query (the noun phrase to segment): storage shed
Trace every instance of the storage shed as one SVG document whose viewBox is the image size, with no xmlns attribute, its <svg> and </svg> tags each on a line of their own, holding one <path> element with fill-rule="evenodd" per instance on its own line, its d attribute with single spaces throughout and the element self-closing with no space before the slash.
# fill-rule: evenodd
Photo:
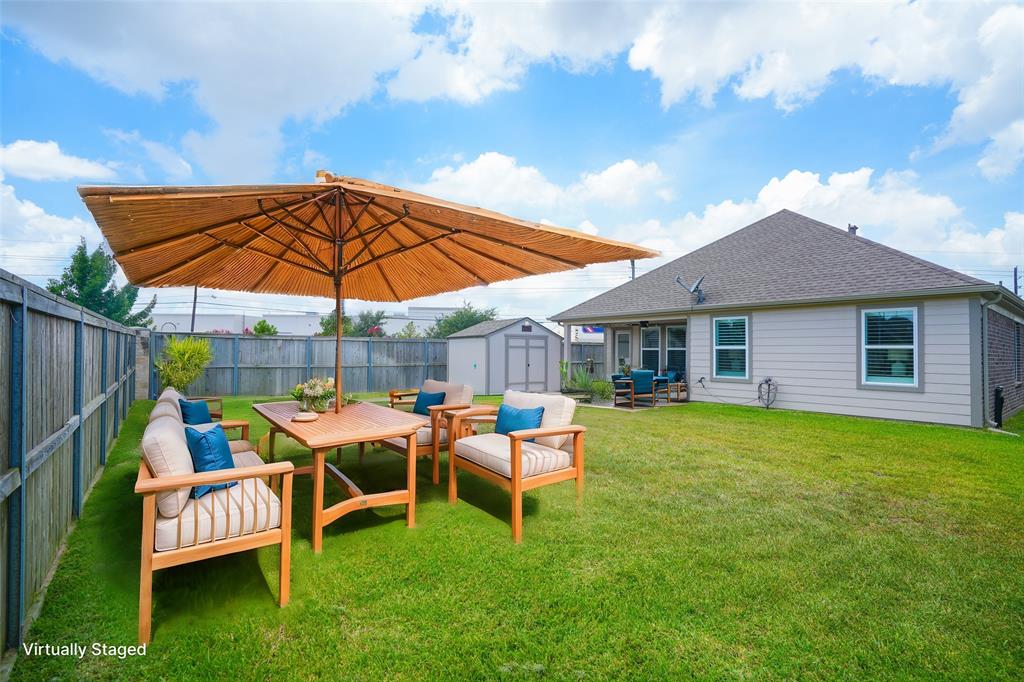
<svg viewBox="0 0 1024 682">
<path fill-rule="evenodd" d="M 560 388 L 560 376 L 558 368 L 562 339 L 556 332 L 529 318 L 484 321 L 448 337 L 448 381 L 472 385 L 476 395 L 500 394 L 507 389 L 535 392 L 557 392 Z"/>
</svg>

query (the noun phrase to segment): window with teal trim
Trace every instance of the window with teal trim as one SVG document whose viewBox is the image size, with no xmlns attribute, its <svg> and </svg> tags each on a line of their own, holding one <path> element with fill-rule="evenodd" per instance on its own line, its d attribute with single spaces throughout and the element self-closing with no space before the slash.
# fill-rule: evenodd
<svg viewBox="0 0 1024 682">
<path fill-rule="evenodd" d="M 917 333 L 917 308 L 862 310 L 863 341 L 862 346 L 862 374 L 864 383 L 869 384 L 903 386 L 916 386 L 918 382 Z"/>
<path fill-rule="evenodd" d="M 739 378 L 744 379 L 748 377 L 747 361 L 748 357 L 748 333 L 746 317 L 714 318 L 714 376 L 720 378 Z"/>
</svg>

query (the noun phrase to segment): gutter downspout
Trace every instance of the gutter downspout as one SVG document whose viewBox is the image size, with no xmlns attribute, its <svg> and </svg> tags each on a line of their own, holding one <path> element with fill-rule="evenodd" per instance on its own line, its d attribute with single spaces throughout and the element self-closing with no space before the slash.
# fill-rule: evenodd
<svg viewBox="0 0 1024 682">
<path fill-rule="evenodd" d="M 997 292 L 996 297 L 985 301 L 981 305 L 982 318 L 981 322 L 982 334 L 982 399 L 983 425 L 988 426 L 995 427 L 995 423 L 991 419 L 988 410 L 989 357 L 989 348 L 988 344 L 989 334 L 989 330 L 987 309 L 992 305 L 999 303 L 1003 298 L 1003 292 Z"/>
</svg>

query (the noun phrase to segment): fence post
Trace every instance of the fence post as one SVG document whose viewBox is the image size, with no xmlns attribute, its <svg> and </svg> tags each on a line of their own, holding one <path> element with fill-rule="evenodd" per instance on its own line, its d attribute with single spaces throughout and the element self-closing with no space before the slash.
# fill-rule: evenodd
<svg viewBox="0 0 1024 682">
<path fill-rule="evenodd" d="M 103 400 L 100 406 L 100 464 L 104 466 L 106 461 L 107 441 L 107 422 L 108 402 L 106 393 L 109 387 L 108 376 L 108 366 L 109 330 L 105 325 L 102 330 L 101 359 L 101 389 L 103 396 Z"/>
<path fill-rule="evenodd" d="M 374 389 L 373 374 L 373 350 L 372 337 L 367 337 L 367 391 L 372 393 Z"/>
<path fill-rule="evenodd" d="M 9 647 L 18 647 L 21 642 L 21 631 L 24 620 L 24 557 L 26 520 L 25 515 L 25 478 L 23 474 L 23 465 L 26 452 L 27 423 L 25 410 L 26 394 L 26 375 L 28 364 L 28 289 L 22 286 L 22 305 L 12 309 L 10 351 L 9 452 L 9 467 L 21 469 L 19 486 L 7 498 L 8 529 L 7 538 L 6 603 L 6 642 Z"/>
<path fill-rule="evenodd" d="M 126 334 L 121 333 L 121 337 L 122 353 L 121 376 L 123 383 L 121 391 L 122 395 L 121 404 L 121 421 L 123 422 L 127 417 L 127 411 L 129 404 L 129 385 L 128 376 L 129 372 L 130 344 L 130 337 Z"/>
<path fill-rule="evenodd" d="M 423 383 L 429 378 L 429 371 L 430 343 L 429 339 L 425 337 L 423 340 Z"/>
<path fill-rule="evenodd" d="M 83 400 L 83 375 L 84 311 L 75 323 L 74 346 L 74 385 L 73 408 L 74 412 L 80 419 L 73 438 L 72 469 L 72 508 L 74 517 L 79 518 L 82 505 L 82 456 L 84 429 L 84 421 L 82 416 Z"/>
<path fill-rule="evenodd" d="M 149 339 L 149 372 L 150 376 L 149 387 L 149 400 L 155 400 L 158 396 L 158 392 L 157 373 L 155 365 L 156 355 L 156 347 L 158 336 L 157 332 L 150 332 Z"/>
<path fill-rule="evenodd" d="M 232 338 L 232 364 L 233 368 L 232 383 L 232 394 L 236 397 L 239 393 L 239 338 L 237 335 Z"/>
<path fill-rule="evenodd" d="M 308 382 L 311 378 L 312 347 L 312 337 L 307 336 L 305 340 L 305 365 L 306 363 L 305 380 Z"/>
<path fill-rule="evenodd" d="M 121 392 L 119 383 L 120 379 L 122 356 L 122 337 L 120 332 L 115 332 L 115 362 L 114 360 L 115 387 L 113 397 L 113 432 L 116 439 L 118 433 L 120 422 Z"/>
</svg>

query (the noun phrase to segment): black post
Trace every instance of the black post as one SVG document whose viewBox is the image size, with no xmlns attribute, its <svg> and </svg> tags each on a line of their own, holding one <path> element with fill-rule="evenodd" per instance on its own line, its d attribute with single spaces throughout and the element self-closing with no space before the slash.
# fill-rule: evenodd
<svg viewBox="0 0 1024 682">
<path fill-rule="evenodd" d="M 996 428 L 1002 428 L 1003 424 L 1004 394 L 1004 390 L 1002 386 L 996 386 L 994 390 L 994 402 L 993 409 L 994 413 L 993 418 Z"/>
<path fill-rule="evenodd" d="M 194 292 L 191 319 L 190 332 L 194 334 L 195 328 L 195 322 L 197 302 L 197 297 L 198 287 L 194 285 Z"/>
</svg>

